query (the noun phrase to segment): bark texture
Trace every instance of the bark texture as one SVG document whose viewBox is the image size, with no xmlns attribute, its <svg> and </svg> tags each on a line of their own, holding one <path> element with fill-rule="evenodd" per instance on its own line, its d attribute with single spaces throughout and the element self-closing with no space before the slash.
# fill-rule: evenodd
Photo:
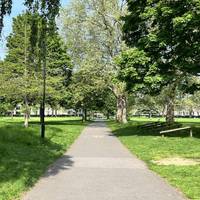
<svg viewBox="0 0 200 200">
<path fill-rule="evenodd" d="M 25 100 L 25 104 L 24 119 L 24 127 L 27 128 L 28 128 L 29 124 L 30 113 L 30 109 L 27 98 L 26 96 L 24 100 Z"/>
<path fill-rule="evenodd" d="M 166 116 L 166 122 L 171 123 L 175 122 L 174 121 L 174 116 L 175 112 L 174 114 L 175 108 L 175 104 L 176 88 L 177 86 L 175 82 L 169 89 L 168 99 L 167 103 Z"/>
<path fill-rule="evenodd" d="M 87 121 L 87 109 L 85 107 L 83 110 L 82 117 L 82 121 Z"/>
<path fill-rule="evenodd" d="M 171 123 L 175 122 L 174 121 L 174 100 L 173 99 L 169 99 L 167 106 L 166 115 L 166 122 Z"/>
<path fill-rule="evenodd" d="M 117 84 L 113 85 L 112 90 L 117 100 L 117 106 L 116 121 L 120 123 L 127 123 L 127 95 L 125 87 L 126 89 L 126 87 L 124 83 L 120 82 Z"/>
<path fill-rule="evenodd" d="M 117 99 L 117 113 L 116 118 L 117 122 L 122 123 L 127 123 L 127 101 L 126 96 L 122 95 L 119 95 Z"/>
</svg>

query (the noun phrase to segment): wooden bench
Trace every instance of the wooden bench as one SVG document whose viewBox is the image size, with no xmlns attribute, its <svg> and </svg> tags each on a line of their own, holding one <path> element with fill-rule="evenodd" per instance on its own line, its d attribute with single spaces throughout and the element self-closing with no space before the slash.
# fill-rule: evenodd
<svg viewBox="0 0 200 200">
<path fill-rule="evenodd" d="M 162 136 L 163 137 L 164 137 L 164 133 L 168 133 L 173 132 L 184 130 L 190 130 L 190 137 L 194 137 L 193 136 L 192 128 L 188 126 L 188 127 L 179 128 L 173 129 L 162 131 L 160 131 L 160 133 Z"/>
</svg>

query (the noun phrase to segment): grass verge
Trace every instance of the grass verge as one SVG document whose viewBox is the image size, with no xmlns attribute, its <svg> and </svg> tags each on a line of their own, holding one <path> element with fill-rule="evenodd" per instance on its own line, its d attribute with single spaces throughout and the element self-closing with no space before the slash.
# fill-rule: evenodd
<svg viewBox="0 0 200 200">
<path fill-rule="evenodd" d="M 180 166 L 170 165 L 166 166 L 162 165 L 157 165 L 151 161 L 158 160 L 163 158 L 172 157 L 180 157 L 198 159 L 200 158 L 200 120 L 184 119 L 178 119 L 178 121 L 187 125 L 195 126 L 194 131 L 194 137 L 192 138 L 188 137 L 189 134 L 187 132 L 175 133 L 171 134 L 164 138 L 160 137 L 159 133 L 153 130 L 144 129 L 140 129 L 136 126 L 150 121 L 146 118 L 132 118 L 132 121 L 125 125 L 121 125 L 111 121 L 107 123 L 114 133 L 129 150 L 139 158 L 145 161 L 151 170 L 155 171 L 163 177 L 167 179 L 170 184 L 180 189 L 187 197 L 191 199 L 200 200 L 200 165 L 192 166 Z M 151 121 L 157 121 L 157 119 L 151 119 Z"/>
<path fill-rule="evenodd" d="M 45 141 L 41 141 L 39 135 L 40 131 L 40 127 L 37 118 L 33 118 L 30 123 L 30 127 L 26 129 L 23 126 L 23 118 L 15 118 L 11 120 L 10 118 L 0 118 L 0 200 L 6 200 L 19 199 L 20 195 L 34 184 L 44 172 L 50 164 L 63 154 L 70 146 L 79 135 L 83 129 L 86 125 L 86 123 L 82 123 L 79 119 L 75 118 L 47 118 L 46 137 Z"/>
</svg>

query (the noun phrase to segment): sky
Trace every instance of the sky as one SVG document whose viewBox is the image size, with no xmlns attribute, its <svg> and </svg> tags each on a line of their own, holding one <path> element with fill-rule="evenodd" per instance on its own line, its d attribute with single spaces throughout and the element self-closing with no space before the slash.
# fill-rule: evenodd
<svg viewBox="0 0 200 200">
<path fill-rule="evenodd" d="M 13 0 L 13 3 L 12 12 L 10 16 L 6 16 L 4 20 L 4 27 L 2 33 L 2 37 L 0 41 L 0 60 L 4 58 L 6 53 L 6 37 L 11 33 L 12 29 L 12 18 L 15 17 L 21 13 L 25 8 L 23 4 L 24 0 Z M 65 7 L 70 0 L 61 0 L 61 5 Z"/>
</svg>

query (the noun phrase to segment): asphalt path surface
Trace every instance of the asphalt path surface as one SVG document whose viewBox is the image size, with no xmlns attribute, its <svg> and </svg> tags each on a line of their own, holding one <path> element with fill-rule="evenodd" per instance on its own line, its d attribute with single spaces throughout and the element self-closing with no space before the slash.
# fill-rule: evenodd
<svg viewBox="0 0 200 200">
<path fill-rule="evenodd" d="M 148 169 L 144 162 L 143 162 L 130 153 L 110 131 L 103 121 L 90 124 L 82 133 L 66 154 L 55 162 L 47 171 L 44 175 L 32 189 L 24 195 L 23 200 L 183 200 L 185 199 L 182 194 L 172 187 L 168 185 L 165 181 L 153 172 Z"/>
</svg>

